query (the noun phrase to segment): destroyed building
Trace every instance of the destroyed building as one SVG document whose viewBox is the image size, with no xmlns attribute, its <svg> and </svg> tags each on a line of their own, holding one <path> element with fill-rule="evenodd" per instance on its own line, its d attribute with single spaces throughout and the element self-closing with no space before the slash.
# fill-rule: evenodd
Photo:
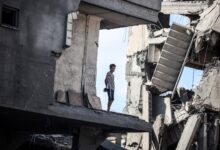
<svg viewBox="0 0 220 150">
<path fill-rule="evenodd" d="M 163 24 L 158 25 L 152 24 L 142 25 L 131 27 L 130 32 L 127 56 L 126 77 L 128 83 L 127 96 L 127 103 L 124 111 L 131 115 L 137 116 L 153 124 L 154 132 L 157 138 L 159 145 L 153 144 L 154 138 L 152 133 L 128 133 L 123 140 L 122 145 L 128 149 L 141 149 L 146 150 L 150 149 L 179 150 L 215 150 L 220 149 L 219 140 L 219 112 L 220 108 L 219 93 L 219 55 L 220 17 L 220 1 L 202 1 L 198 0 L 192 1 L 163 0 L 162 5 L 161 12 L 168 15 L 177 14 L 187 16 L 190 20 L 189 24 L 185 26 L 175 23 L 168 27 Z M 198 86 L 193 89 L 187 89 L 178 86 L 184 67 L 188 67 L 196 69 L 203 70 L 203 76 Z"/>
<path fill-rule="evenodd" d="M 219 121 L 220 117 L 219 88 L 219 62 L 220 4 L 219 0 L 167 0 L 161 1 L 157 0 L 51 0 L 0 0 L 0 77 L 1 81 L 0 88 L 0 115 L 2 119 L 0 133 L 0 149 L 7 150 L 44 149 L 70 149 L 75 150 L 116 149 L 124 149 L 105 140 L 109 133 L 127 133 L 122 144 L 127 149 L 166 149 L 170 150 L 175 149 L 181 150 L 190 149 L 219 149 Z M 103 111 L 100 98 L 96 94 L 96 71 L 99 31 L 103 29 L 110 29 L 138 25 L 131 28 L 129 41 L 127 69 L 126 73 L 128 84 L 128 100 L 125 110 L 129 115 Z M 204 74 L 198 88 L 188 90 L 178 86 L 184 66 L 204 70 Z M 187 16 L 191 23 L 187 26 L 176 24 L 169 26 L 169 15 L 174 13 Z"/>
<path fill-rule="evenodd" d="M 89 150 L 93 150 L 100 146 L 109 133 L 142 132 L 152 132 L 152 125 L 134 116 L 120 114 L 101 110 L 101 104 L 100 100 L 96 95 L 96 89 L 95 85 L 99 30 L 131 26 L 141 24 L 154 23 L 158 22 L 158 14 L 162 3 L 158 0 L 138 1 L 126 0 L 39 0 L 0 0 L 0 78 L 1 82 L 0 87 L 0 115 L 2 120 L 0 126 L 0 149 L 7 150 L 31 149 L 30 146 L 43 146 L 44 140 L 51 141 L 51 147 L 58 144 L 53 141 L 60 137 L 53 137 L 57 134 L 72 136 L 71 149 Z"/>
</svg>

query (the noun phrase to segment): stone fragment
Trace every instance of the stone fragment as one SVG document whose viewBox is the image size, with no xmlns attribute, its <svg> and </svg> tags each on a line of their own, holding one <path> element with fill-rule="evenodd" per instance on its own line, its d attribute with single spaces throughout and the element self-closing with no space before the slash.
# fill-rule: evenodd
<svg viewBox="0 0 220 150">
<path fill-rule="evenodd" d="M 66 100 L 64 91 L 60 90 L 58 90 L 55 94 L 55 98 L 56 102 L 65 104 L 68 102 Z"/>
<path fill-rule="evenodd" d="M 94 95 L 88 94 L 86 94 L 84 102 L 85 106 L 89 108 L 98 109 L 102 109 L 101 101 L 100 98 Z"/>
<path fill-rule="evenodd" d="M 83 106 L 83 99 L 81 94 L 76 92 L 72 90 L 68 90 L 67 93 L 67 98 L 70 105 L 81 106 Z"/>
</svg>

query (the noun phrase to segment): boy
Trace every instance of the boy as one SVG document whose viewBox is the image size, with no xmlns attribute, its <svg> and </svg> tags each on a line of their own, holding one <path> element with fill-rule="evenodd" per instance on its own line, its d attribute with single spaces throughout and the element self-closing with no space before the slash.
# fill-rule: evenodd
<svg viewBox="0 0 220 150">
<path fill-rule="evenodd" d="M 114 100 L 114 93 L 115 87 L 114 76 L 113 72 L 114 73 L 116 66 L 115 64 L 112 64 L 108 67 L 110 67 L 110 71 L 108 72 L 105 79 L 106 91 L 108 95 L 108 106 L 107 111 L 110 111 L 111 106 Z"/>
</svg>

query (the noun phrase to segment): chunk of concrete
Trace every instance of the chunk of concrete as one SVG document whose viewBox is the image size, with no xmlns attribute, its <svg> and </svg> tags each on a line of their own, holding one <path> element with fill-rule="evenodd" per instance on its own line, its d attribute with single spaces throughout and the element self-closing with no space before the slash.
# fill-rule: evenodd
<svg viewBox="0 0 220 150">
<path fill-rule="evenodd" d="M 201 80 L 199 85 L 195 90 L 195 97 L 193 101 L 193 103 L 196 107 L 200 107 L 205 106 L 205 107 L 214 111 L 220 111 L 220 105 L 219 101 L 220 91 L 220 79 L 219 81 L 220 75 L 220 63 L 215 63 L 208 67 Z"/>
<path fill-rule="evenodd" d="M 101 101 L 100 98 L 94 95 L 88 94 L 86 94 L 85 98 L 84 105 L 86 105 L 86 107 L 96 109 L 102 109 Z"/>
<path fill-rule="evenodd" d="M 67 93 L 67 98 L 70 105 L 81 106 L 83 106 L 83 101 L 82 94 L 80 93 L 78 93 L 72 90 L 68 90 Z"/>
<path fill-rule="evenodd" d="M 169 125 L 173 123 L 173 118 L 172 114 L 171 101 L 170 97 L 166 97 L 165 96 L 164 101 L 166 107 L 165 112 L 165 116 L 164 123 L 167 125 Z"/>
<path fill-rule="evenodd" d="M 61 90 L 58 90 L 57 92 L 56 90 L 55 97 L 56 102 L 64 104 L 68 104 L 67 103 L 65 96 L 65 92 Z"/>
<path fill-rule="evenodd" d="M 142 138 L 142 134 L 136 133 L 128 133 L 126 139 L 127 143 L 126 141 L 126 149 L 138 149 L 139 143 L 140 143 Z"/>
<path fill-rule="evenodd" d="M 201 119 L 201 115 L 197 114 L 193 115 L 188 119 L 188 120 L 186 124 L 180 139 L 178 144 L 176 150 L 189 150 L 193 141 L 197 130 L 198 130 L 200 123 Z"/>
<path fill-rule="evenodd" d="M 162 136 L 159 134 L 163 133 L 163 129 L 165 125 L 164 124 L 164 115 L 158 115 L 153 125 L 153 127 L 156 137 L 158 141 L 160 140 L 160 136 Z"/>
<path fill-rule="evenodd" d="M 186 110 L 182 109 L 180 110 L 176 110 L 174 113 L 174 118 L 176 123 L 178 123 L 182 122 L 182 121 L 187 119 L 189 116 L 188 112 Z"/>
<path fill-rule="evenodd" d="M 143 85 L 142 89 L 142 93 L 143 107 L 142 120 L 143 118 L 146 122 L 150 122 L 152 118 L 151 119 L 152 115 L 152 96 L 151 92 L 146 90 L 146 85 Z M 151 145 L 151 134 L 149 133 L 143 133 L 142 142 L 143 140 L 142 144 L 142 148 L 145 150 L 150 149 Z"/>
</svg>

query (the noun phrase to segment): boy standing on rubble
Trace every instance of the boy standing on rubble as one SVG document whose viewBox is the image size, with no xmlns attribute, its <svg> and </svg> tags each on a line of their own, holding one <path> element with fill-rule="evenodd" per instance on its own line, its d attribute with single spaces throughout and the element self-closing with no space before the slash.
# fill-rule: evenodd
<svg viewBox="0 0 220 150">
<path fill-rule="evenodd" d="M 111 106 L 114 100 L 114 93 L 115 87 L 114 76 L 113 72 L 114 73 L 116 66 L 115 64 L 112 64 L 108 67 L 110 67 L 110 70 L 107 74 L 105 79 L 105 83 L 106 87 L 104 91 L 107 92 L 108 96 L 108 102 L 107 111 L 110 111 Z"/>
</svg>

